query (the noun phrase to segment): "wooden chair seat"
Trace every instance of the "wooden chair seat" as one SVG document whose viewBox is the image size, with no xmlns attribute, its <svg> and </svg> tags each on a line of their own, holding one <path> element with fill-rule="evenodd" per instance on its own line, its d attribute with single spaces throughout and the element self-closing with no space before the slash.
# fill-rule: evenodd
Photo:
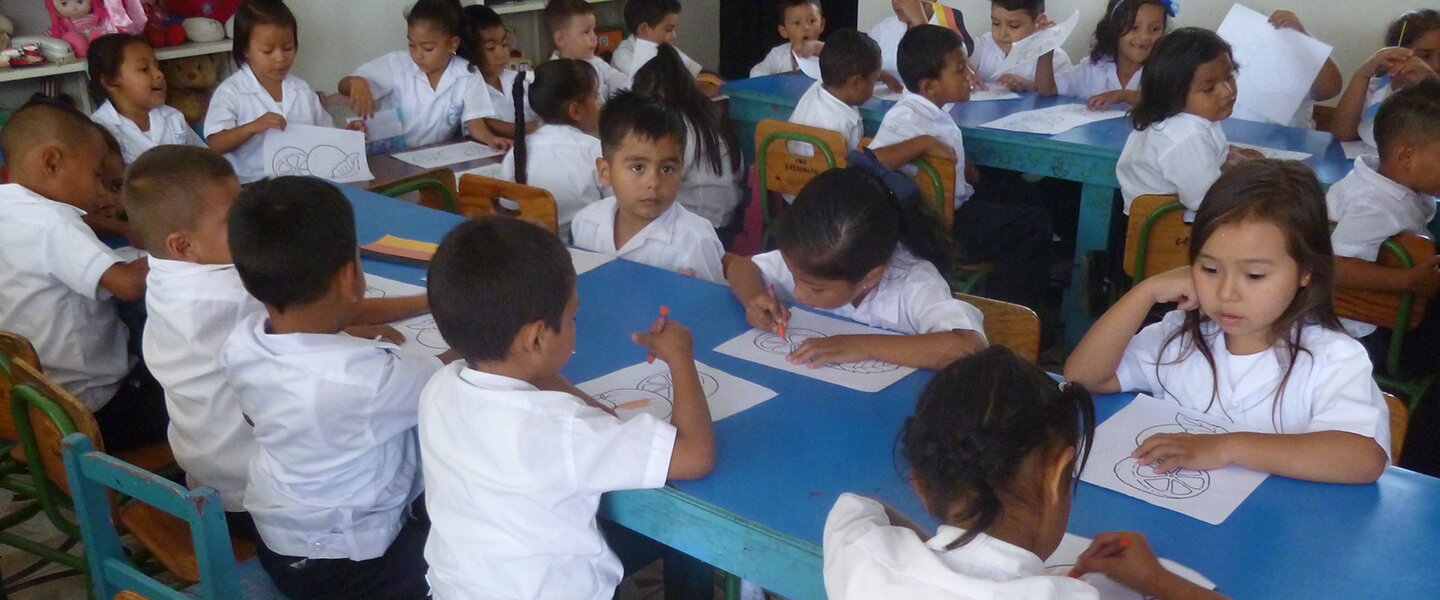
<svg viewBox="0 0 1440 600">
<path fill-rule="evenodd" d="M 1391 454 L 1392 464 L 1397 465 L 1399 464 L 1408 427 L 1410 411 L 1406 403 L 1396 396 L 1388 393 L 1384 395 L 1389 411 L 1389 420 L 1391 435 Z"/>
<path fill-rule="evenodd" d="M 1184 207 L 1179 203 L 1177 195 L 1141 195 L 1131 204 L 1125 246 L 1124 269 L 1135 284 L 1150 276 L 1178 267 L 1188 265 L 1191 225 L 1183 221 Z"/>
<path fill-rule="evenodd" d="M 549 191 L 536 187 L 473 174 L 467 174 L 460 177 L 457 213 L 469 217 L 502 214 L 508 214 L 532 222 L 558 234 L 558 208 L 554 198 Z M 502 199 L 512 201 L 518 205 L 518 209 L 508 208 L 501 204 Z"/>
<path fill-rule="evenodd" d="M 200 582 L 201 576 L 189 524 L 183 520 L 143 502 L 129 502 L 119 507 L 117 514 L 123 528 L 141 542 L 169 572 L 189 583 Z M 252 559 L 257 553 L 255 544 L 247 540 L 232 538 L 231 543 L 236 564 Z"/>
<path fill-rule="evenodd" d="M 984 318 L 983 328 L 989 343 L 1006 347 L 1032 362 L 1037 361 L 1040 347 L 1040 319 L 1034 311 L 1024 306 L 957 292 L 954 297 L 970 304 L 980 310 Z"/>
</svg>

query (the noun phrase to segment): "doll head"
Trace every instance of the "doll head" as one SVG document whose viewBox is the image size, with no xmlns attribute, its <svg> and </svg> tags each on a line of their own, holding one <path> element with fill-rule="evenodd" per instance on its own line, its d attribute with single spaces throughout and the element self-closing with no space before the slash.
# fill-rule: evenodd
<svg viewBox="0 0 1440 600">
<path fill-rule="evenodd" d="M 92 5 L 91 0 L 51 0 L 55 13 L 62 17 L 71 19 L 87 15 L 92 12 Z"/>
</svg>

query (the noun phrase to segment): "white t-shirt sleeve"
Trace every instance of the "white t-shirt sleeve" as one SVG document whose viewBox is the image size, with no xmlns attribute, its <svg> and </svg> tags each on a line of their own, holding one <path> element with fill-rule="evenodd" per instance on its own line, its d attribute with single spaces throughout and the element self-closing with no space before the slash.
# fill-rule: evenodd
<svg viewBox="0 0 1440 600">
<path fill-rule="evenodd" d="M 66 219 L 49 228 L 43 237 L 44 249 L 43 254 L 46 264 L 43 269 L 52 274 L 71 290 L 88 299 L 98 300 L 106 296 L 99 287 L 101 277 L 112 266 L 123 261 L 103 243 L 78 219 Z"/>
<path fill-rule="evenodd" d="M 1220 175 L 1220 162 L 1217 156 L 1217 150 L 1210 145 L 1207 133 L 1203 131 L 1196 131 L 1160 153 L 1157 167 L 1164 179 L 1173 183 L 1178 191 L 1179 201 L 1190 211 L 1197 211 L 1205 195 Z"/>
<path fill-rule="evenodd" d="M 1121 390 L 1155 394 L 1162 389 L 1156 369 L 1162 347 L 1171 334 L 1183 325 L 1185 313 L 1177 310 L 1169 313 L 1159 322 L 1146 327 L 1130 339 L 1115 372 Z"/>
<path fill-rule="evenodd" d="M 954 298 L 947 283 L 934 270 L 926 272 L 917 267 L 912 269 L 910 277 L 905 281 L 906 293 L 906 316 L 917 334 L 922 334 L 962 330 L 974 331 L 984 337 L 983 316 L 977 308 L 961 300 Z"/>
<path fill-rule="evenodd" d="M 1063 69 L 1056 65 L 1053 70 L 1053 74 L 1056 85 L 1058 95 L 1073 97 L 1089 97 L 1084 93 L 1086 87 L 1085 83 L 1088 78 L 1089 63 L 1079 63 Z"/>
<path fill-rule="evenodd" d="M 596 408 L 585 407 L 576 411 L 571 423 L 568 442 L 571 463 L 579 490 L 600 493 L 619 490 L 657 488 L 665 484 L 677 432 L 673 426 L 648 414 L 640 414 L 624 422 Z"/>
<path fill-rule="evenodd" d="M 233 90 L 233 86 L 221 84 L 213 95 L 206 113 L 203 129 L 207 136 L 231 129 L 246 124 L 239 122 L 239 99 Z"/>
<path fill-rule="evenodd" d="M 1375 439 L 1389 457 L 1391 446 L 1388 405 L 1372 377 L 1372 365 L 1363 346 L 1348 339 L 1341 339 L 1325 351 L 1325 363 L 1317 365 L 1317 379 L 1315 383 L 1311 418 L 1306 432 L 1333 431 L 1344 431 Z"/>
<path fill-rule="evenodd" d="M 422 391 L 433 375 L 444 366 L 437 357 L 395 354 L 394 348 L 386 349 L 376 365 L 381 371 L 373 407 L 365 414 L 368 419 L 367 429 L 378 439 L 384 439 L 414 427 L 418 424 L 419 399 Z"/>
<path fill-rule="evenodd" d="M 780 295 L 782 300 L 793 300 L 794 279 L 784 262 L 779 249 L 768 252 L 751 256 L 752 262 L 760 269 L 764 284 L 774 284 L 776 293 Z"/>
<path fill-rule="evenodd" d="M 474 120 L 486 118 L 494 118 L 498 116 L 489 93 L 488 86 L 483 76 L 479 74 L 470 77 L 466 85 L 463 98 L 464 109 L 462 115 L 461 122 L 465 123 Z"/>
<path fill-rule="evenodd" d="M 395 90 L 396 84 L 396 77 L 389 54 L 385 54 L 363 65 L 356 70 L 355 75 L 364 78 L 369 85 L 372 96 L 377 101 L 387 96 Z"/>
<path fill-rule="evenodd" d="M 1354 202 L 1344 210 L 1331 233 L 1333 252 L 1336 256 L 1348 257 L 1371 261 L 1376 260 L 1380 249 L 1390 234 L 1395 231 L 1395 218 L 1381 207 L 1369 202 Z"/>
<path fill-rule="evenodd" d="M 306 106 L 298 112 L 309 118 L 309 122 L 304 124 L 320 127 L 335 128 L 335 121 L 324 107 L 320 100 L 319 96 L 313 89 L 307 88 L 301 101 Z"/>
<path fill-rule="evenodd" d="M 694 270 L 697 277 L 713 282 L 723 284 L 725 280 L 723 272 L 722 259 L 724 252 L 722 245 L 712 229 L 701 232 L 700 238 L 687 249 L 687 268 Z"/>
</svg>

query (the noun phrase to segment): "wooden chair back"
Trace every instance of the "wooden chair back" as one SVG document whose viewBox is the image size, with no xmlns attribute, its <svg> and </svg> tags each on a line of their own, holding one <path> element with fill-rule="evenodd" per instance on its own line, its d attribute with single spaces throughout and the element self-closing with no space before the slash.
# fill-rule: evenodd
<svg viewBox="0 0 1440 600">
<path fill-rule="evenodd" d="M 759 122 L 756 129 L 757 158 L 762 194 L 770 191 L 787 194 L 797 194 L 813 177 L 826 170 L 845 167 L 846 163 L 845 155 L 848 149 L 842 134 L 832 130 L 794 124 L 780 120 L 766 119 Z M 789 141 L 809 143 L 816 148 L 811 157 L 791 153 L 788 146 Z"/>
<path fill-rule="evenodd" d="M 467 174 L 460 177 L 457 213 L 469 217 L 499 214 L 509 214 L 535 223 L 555 233 L 559 234 L 558 209 L 554 198 L 549 191 L 536 187 L 473 174 Z M 518 209 L 507 208 L 501 200 L 512 201 L 518 205 Z"/>
<path fill-rule="evenodd" d="M 927 205 L 940 220 L 947 234 L 952 230 L 954 214 L 954 198 L 957 167 L 956 161 L 923 156 L 912 163 L 917 167 L 916 182 Z"/>
<path fill-rule="evenodd" d="M 451 169 L 442 167 L 414 174 L 373 187 L 368 190 L 391 197 L 399 197 L 418 192 L 418 205 L 453 213 L 457 212 L 457 181 L 455 173 Z"/>
<path fill-rule="evenodd" d="M 18 360 L 25 361 L 38 369 L 43 368 L 38 358 L 38 354 L 31 343 L 25 338 L 15 333 L 0 331 L 0 351 L 9 361 Z"/>
<path fill-rule="evenodd" d="M 1034 311 L 1024 306 L 962 293 L 955 293 L 954 297 L 975 306 L 984 316 L 984 332 L 989 343 L 1006 347 L 1017 354 L 1033 362 L 1038 360 L 1040 341 L 1040 319 Z"/>
<path fill-rule="evenodd" d="M 1136 284 L 1148 277 L 1189 263 L 1189 252 L 1191 225 L 1183 221 L 1184 207 L 1179 203 L 1177 195 L 1143 195 L 1136 198 L 1130 208 L 1125 248 L 1124 269 Z"/>
<path fill-rule="evenodd" d="M 1408 427 L 1410 412 L 1408 405 L 1395 395 L 1385 393 L 1384 395 L 1389 411 L 1389 421 L 1391 436 L 1391 457 L 1393 466 L 1399 464 Z"/>
<path fill-rule="evenodd" d="M 33 431 L 36 456 L 31 456 L 31 450 L 24 449 L 26 462 L 41 464 L 49 482 L 68 496 L 70 492 L 61 453 L 61 439 L 71 433 L 83 433 L 103 446 L 97 422 L 87 407 L 67 391 L 26 362 L 16 362 L 13 366 L 12 381 L 17 386 L 26 386 L 40 395 L 61 412 L 57 415 L 47 409 L 47 403 L 34 401 L 13 404 L 10 419 L 16 429 Z M 17 399 L 31 399 L 26 397 L 17 389 Z M 21 431 L 22 449 L 26 444 L 22 442 L 25 434 Z"/>
<path fill-rule="evenodd" d="M 1401 310 L 1408 305 L 1408 318 L 1404 328 L 1407 332 L 1418 326 L 1425 313 L 1426 303 L 1424 298 L 1416 298 L 1410 293 L 1395 293 L 1337 287 L 1333 296 L 1336 313 L 1341 317 L 1392 329 L 1396 329 L 1400 323 Z M 1383 266 L 1395 268 L 1406 268 L 1432 261 L 1436 253 L 1434 244 L 1429 239 L 1415 234 L 1404 233 L 1388 239 L 1382 247 L 1376 262 Z"/>
</svg>

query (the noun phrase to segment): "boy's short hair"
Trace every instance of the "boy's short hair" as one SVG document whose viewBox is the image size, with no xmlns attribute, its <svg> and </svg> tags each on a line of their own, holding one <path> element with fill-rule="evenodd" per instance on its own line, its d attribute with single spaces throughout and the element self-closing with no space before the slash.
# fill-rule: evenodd
<svg viewBox="0 0 1440 600">
<path fill-rule="evenodd" d="M 798 6 L 808 5 L 812 5 L 819 9 L 823 10 L 820 0 L 780 0 L 776 3 L 778 7 L 778 15 L 783 26 L 786 11 L 790 8 Z"/>
<path fill-rule="evenodd" d="M 926 24 L 909 29 L 899 43 L 897 53 L 897 69 L 906 88 L 918 94 L 922 80 L 938 78 L 946 63 L 947 56 L 956 49 L 963 48 L 963 43 L 959 35 L 952 30 L 938 25 Z"/>
<path fill-rule="evenodd" d="M 1407 142 L 1423 145 L 1440 139 L 1440 80 L 1432 77 L 1410 85 L 1386 99 L 1382 104 L 1376 116 L 1374 126 L 1374 136 L 1382 161 L 1396 145 Z"/>
<path fill-rule="evenodd" d="M 516 336 L 524 326 L 540 321 L 553 330 L 560 330 L 565 310 L 575 287 L 576 275 L 569 253 L 554 234 L 526 221 L 507 217 L 483 217 L 462 223 L 445 236 L 430 264 L 428 271 L 428 299 L 434 320 L 444 340 L 468 362 L 498 361 L 506 358 Z"/>
<path fill-rule="evenodd" d="M 233 261 L 245 287 L 255 298 L 276 310 L 320 300 L 331 286 L 336 274 L 357 260 L 355 221 L 351 205 L 338 188 L 322 180 L 297 176 L 286 176 L 254 182 L 243 191 L 229 212 L 228 237 Z"/>
<path fill-rule="evenodd" d="M 624 7 L 623 13 L 625 24 L 631 34 L 637 33 L 640 24 L 647 24 L 653 27 L 658 26 L 665 17 L 671 14 L 679 14 L 682 10 L 681 3 L 677 0 L 628 0 Z"/>
<path fill-rule="evenodd" d="M 166 238 L 172 233 L 193 227 L 206 208 L 201 189 L 236 177 L 233 167 L 222 155 L 205 148 L 183 145 L 161 145 L 144 152 L 128 168 L 122 193 L 126 210 L 131 224 L 152 251 L 164 248 Z"/>
<path fill-rule="evenodd" d="M 1012 11 L 1023 10 L 1033 19 L 1045 12 L 1045 0 L 991 0 L 991 4 L 999 7 L 1007 11 Z"/>
<path fill-rule="evenodd" d="M 625 90 L 611 97 L 602 109 L 599 121 L 599 131 L 604 157 L 609 161 L 627 135 L 634 134 L 643 139 L 654 141 L 669 138 L 679 145 L 683 155 L 686 138 L 686 129 L 684 119 L 672 109 L 648 94 Z"/>
<path fill-rule="evenodd" d="M 31 101 L 16 111 L 0 133 L 0 148 L 7 164 L 13 166 L 20 163 L 33 149 L 52 143 L 66 149 L 72 149 L 98 140 L 103 142 L 105 136 L 102 129 L 85 115 L 73 107 L 56 101 Z"/>
<path fill-rule="evenodd" d="M 550 0 L 541 12 L 542 20 L 547 32 L 552 36 L 569 25 L 571 18 L 578 16 L 595 14 L 592 6 L 584 0 Z"/>
<path fill-rule="evenodd" d="M 818 56 L 823 85 L 834 87 L 843 85 L 854 76 L 867 77 L 882 69 L 882 55 L 878 44 L 866 34 L 853 30 L 847 29 L 833 32 Z"/>
</svg>

